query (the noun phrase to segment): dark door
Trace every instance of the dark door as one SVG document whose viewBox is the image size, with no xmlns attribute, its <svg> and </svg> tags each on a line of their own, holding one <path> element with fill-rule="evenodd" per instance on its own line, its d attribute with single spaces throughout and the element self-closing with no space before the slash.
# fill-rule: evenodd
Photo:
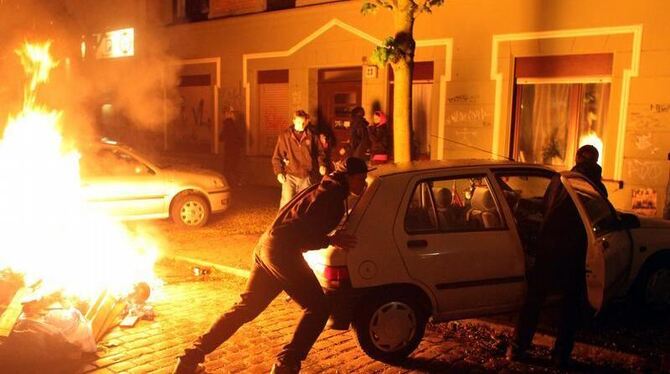
<svg viewBox="0 0 670 374">
<path fill-rule="evenodd" d="M 360 66 L 351 68 L 325 69 L 319 70 L 318 98 L 319 102 L 319 120 L 321 125 L 329 126 L 333 130 L 336 140 L 336 146 L 331 150 L 332 154 L 332 158 L 335 162 L 341 158 L 339 150 L 348 144 L 350 136 L 350 128 L 351 110 L 357 106 L 361 106 L 361 91 L 362 83 Z"/>
</svg>

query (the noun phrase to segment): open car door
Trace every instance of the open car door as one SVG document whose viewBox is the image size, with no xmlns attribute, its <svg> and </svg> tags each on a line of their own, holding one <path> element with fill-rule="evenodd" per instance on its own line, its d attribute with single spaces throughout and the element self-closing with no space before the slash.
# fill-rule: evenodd
<svg viewBox="0 0 670 374">
<path fill-rule="evenodd" d="M 586 257 L 586 283 L 589 302 L 596 312 L 600 310 L 604 302 L 608 301 L 613 295 L 618 285 L 622 283 L 629 273 L 632 256 L 632 242 L 628 231 L 622 227 L 616 211 L 607 199 L 600 195 L 593 185 L 580 174 L 569 172 L 561 172 L 561 180 L 568 193 L 574 201 L 586 229 L 588 242 Z"/>
</svg>

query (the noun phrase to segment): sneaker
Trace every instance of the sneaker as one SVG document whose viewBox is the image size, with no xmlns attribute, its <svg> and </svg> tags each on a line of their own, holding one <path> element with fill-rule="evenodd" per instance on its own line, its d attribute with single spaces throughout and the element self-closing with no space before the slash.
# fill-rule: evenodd
<svg viewBox="0 0 670 374">
<path fill-rule="evenodd" d="M 196 362 L 192 362 L 186 361 L 182 358 L 178 358 L 177 363 L 173 371 L 173 374 L 205 374 L 207 369 L 201 364 Z"/>
<path fill-rule="evenodd" d="M 270 374 L 298 374 L 300 371 L 300 365 L 289 365 L 281 363 L 275 363 L 272 368 Z"/>
</svg>

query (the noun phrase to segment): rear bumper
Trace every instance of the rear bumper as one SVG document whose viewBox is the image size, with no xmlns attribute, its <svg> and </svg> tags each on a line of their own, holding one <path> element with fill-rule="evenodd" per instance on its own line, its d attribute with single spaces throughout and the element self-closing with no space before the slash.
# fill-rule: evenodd
<svg viewBox="0 0 670 374">
<path fill-rule="evenodd" d="M 356 309 L 364 293 L 362 290 L 349 288 L 347 289 L 338 289 L 336 290 L 324 288 L 324 292 L 330 303 L 331 307 L 331 315 L 328 322 L 327 327 L 336 330 L 348 330 L 354 318 Z"/>
<path fill-rule="evenodd" d="M 227 210 L 230 204 L 230 189 L 221 190 L 213 191 L 208 192 L 208 196 L 211 208 L 211 213 L 218 213 Z"/>
</svg>

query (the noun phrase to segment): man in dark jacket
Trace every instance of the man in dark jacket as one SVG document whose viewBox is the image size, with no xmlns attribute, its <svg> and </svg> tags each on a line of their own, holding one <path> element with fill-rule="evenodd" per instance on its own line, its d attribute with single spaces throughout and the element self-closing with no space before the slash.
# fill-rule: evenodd
<svg viewBox="0 0 670 374">
<path fill-rule="evenodd" d="M 366 187 L 367 166 L 363 160 L 349 157 L 339 170 L 323 178 L 320 184 L 311 187 L 289 202 L 278 214 L 275 220 L 256 245 L 250 278 L 239 302 L 221 316 L 208 332 L 198 338 L 179 360 L 175 373 L 193 373 L 204 359 L 205 355 L 213 351 L 245 323 L 252 320 L 263 311 L 282 290 L 303 308 L 303 313 L 290 343 L 283 347 L 272 370 L 273 373 L 298 373 L 302 362 L 323 329 L 329 316 L 329 304 L 315 275 L 303 258 L 302 252 L 326 247 L 330 244 L 347 250 L 355 246 L 355 237 L 339 232 L 329 235 L 345 215 L 345 202 L 350 194 L 361 195 Z"/>
<path fill-rule="evenodd" d="M 513 340 L 507 352 L 507 358 L 511 360 L 522 360 L 526 355 L 526 350 L 530 347 L 538 321 L 540 310 L 548 294 L 558 293 L 562 296 L 560 308 L 560 319 L 558 333 L 552 353 L 552 360 L 558 367 L 564 367 L 568 364 L 574 344 L 574 337 L 585 297 L 585 267 L 587 240 L 585 228 L 574 203 L 560 180 L 560 176 L 556 175 L 552 179 L 544 196 L 545 213 L 537 244 L 537 254 L 534 267 L 530 269 L 527 275 L 527 292 L 518 318 Z"/>
<path fill-rule="evenodd" d="M 320 145 L 318 137 L 311 128 L 307 128 L 308 113 L 298 109 L 294 114 L 292 126 L 286 129 L 279 135 L 272 158 L 273 171 L 282 187 L 280 209 L 299 192 L 308 187 L 313 183 L 317 182 L 319 174 L 324 175 L 327 169 L 324 150 Z"/>
<path fill-rule="evenodd" d="M 366 160 L 367 160 L 367 153 L 370 145 L 369 140 L 368 123 L 364 116 L 365 116 L 365 110 L 361 107 L 355 107 L 351 113 L 351 132 L 350 136 L 351 156 Z"/>
<path fill-rule="evenodd" d="M 586 177 L 596 188 L 605 199 L 609 196 L 606 188 L 602 181 L 602 168 L 598 165 L 599 151 L 592 145 L 584 145 L 578 149 L 575 162 L 577 164 L 570 170 L 572 171 L 580 173 Z"/>
</svg>

